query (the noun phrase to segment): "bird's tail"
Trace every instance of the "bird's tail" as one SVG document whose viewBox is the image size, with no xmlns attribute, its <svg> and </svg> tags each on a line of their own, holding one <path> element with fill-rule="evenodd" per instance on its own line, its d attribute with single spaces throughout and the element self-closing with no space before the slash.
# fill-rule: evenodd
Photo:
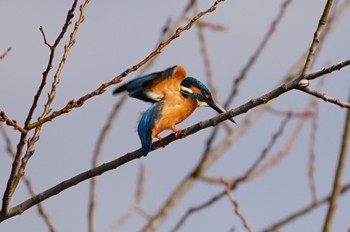
<svg viewBox="0 0 350 232">
<path fill-rule="evenodd" d="M 142 154 L 143 156 L 147 156 L 147 155 L 151 149 L 152 141 L 153 140 L 152 135 L 152 130 L 154 127 L 153 109 L 156 107 L 156 104 L 153 104 L 143 115 L 139 123 L 138 127 L 138 131 L 139 137 L 141 141 L 142 147 Z"/>
</svg>

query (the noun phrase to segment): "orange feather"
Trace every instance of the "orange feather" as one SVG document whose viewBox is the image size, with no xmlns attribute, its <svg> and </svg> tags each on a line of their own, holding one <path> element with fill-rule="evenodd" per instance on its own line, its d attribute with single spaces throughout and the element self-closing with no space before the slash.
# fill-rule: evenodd
<svg viewBox="0 0 350 232">
<path fill-rule="evenodd" d="M 180 92 L 180 86 L 182 81 L 186 78 L 187 74 L 185 70 L 182 66 L 178 65 L 177 64 L 175 74 L 169 78 L 165 79 L 161 79 L 156 81 L 153 81 L 151 85 L 148 87 L 150 92 L 154 93 L 152 94 L 164 96 L 168 94 L 171 94 Z"/>
<path fill-rule="evenodd" d="M 198 102 L 188 97 L 185 97 L 179 92 L 170 95 L 166 95 L 163 102 L 162 111 L 162 115 L 159 120 L 155 124 L 155 126 L 152 131 L 152 138 L 156 137 L 161 132 L 168 129 L 175 130 L 175 125 L 181 122 L 191 115 L 198 106 Z"/>
</svg>

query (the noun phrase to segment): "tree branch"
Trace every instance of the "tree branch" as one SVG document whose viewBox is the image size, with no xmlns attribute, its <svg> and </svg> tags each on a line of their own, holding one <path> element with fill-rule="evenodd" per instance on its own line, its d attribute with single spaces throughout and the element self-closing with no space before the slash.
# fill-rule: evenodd
<svg viewBox="0 0 350 232">
<path fill-rule="evenodd" d="M 8 47 L 6 51 L 4 52 L 2 52 L 4 53 L 0 55 L 0 60 L 4 59 L 12 49 L 11 47 Z"/>
<path fill-rule="evenodd" d="M 14 130 L 17 130 L 21 132 L 22 133 L 27 133 L 27 130 L 26 130 L 17 124 L 17 121 L 9 118 L 5 113 L 6 112 L 0 111 L 0 122 L 5 122 L 7 126 L 12 126 Z"/>
<path fill-rule="evenodd" d="M 32 118 L 40 97 L 45 86 L 48 75 L 52 67 L 52 63 L 54 58 L 56 43 L 53 47 L 49 46 L 51 51 L 50 56 L 46 70 L 44 71 L 41 83 L 34 98 L 33 102 L 31 106 L 28 114 L 24 123 L 24 129 L 28 131 L 21 132 L 21 136 L 18 144 L 15 158 L 12 164 L 12 168 L 2 200 L 2 207 L 0 213 L 0 215 L 7 215 L 9 208 L 9 204 L 21 177 L 21 175 L 19 172 L 20 164 L 20 160 L 23 152 L 23 148 L 26 142 L 29 128 L 28 127 Z M 71 12 L 73 12 L 76 6 L 77 0 L 75 0 L 70 10 L 67 15 L 65 25 L 62 30 L 56 41 L 56 42 L 61 40 L 67 29 L 70 23 L 73 16 Z M 44 35 L 45 44 L 46 43 L 46 39 Z"/>
<path fill-rule="evenodd" d="M 230 183 L 222 179 L 222 183 L 224 184 L 226 188 L 225 189 L 226 194 L 228 197 L 230 201 L 234 207 L 234 211 L 237 216 L 239 217 L 242 222 L 245 229 L 249 232 L 253 232 L 253 231 L 250 225 L 245 217 L 242 212 L 237 201 L 233 198 L 233 196 L 231 192 L 231 188 Z"/>
<path fill-rule="evenodd" d="M 330 102 L 341 107 L 342 108 L 349 108 L 350 110 L 350 104 L 349 102 L 345 102 L 327 95 L 324 93 L 322 93 L 310 88 L 311 87 L 307 87 L 298 89 L 304 92 L 314 96 L 323 100 L 327 102 Z"/>
<path fill-rule="evenodd" d="M 340 150 L 338 163 L 334 179 L 332 194 L 329 202 L 329 206 L 326 219 L 324 223 L 323 230 L 323 232 L 327 232 L 331 231 L 331 224 L 335 214 L 335 212 L 337 205 L 338 196 L 340 195 L 341 187 L 341 182 L 345 167 L 346 158 L 348 151 L 349 144 L 350 130 L 350 110 L 348 110 L 347 113 L 346 120 L 344 125 L 344 129 L 341 147 L 341 150 Z M 350 100 L 350 95 L 349 97 L 349 102 Z"/>
<path fill-rule="evenodd" d="M 333 1 L 334 0 L 327 0 L 327 2 L 322 15 L 319 21 L 318 27 L 317 28 L 314 34 L 313 40 L 309 49 L 309 52 L 307 56 L 305 64 L 300 77 L 300 80 L 307 79 L 304 77 L 309 74 L 312 66 L 314 62 L 314 60 L 320 41 L 320 36 L 324 28 L 327 21 L 328 17 Z"/>
</svg>

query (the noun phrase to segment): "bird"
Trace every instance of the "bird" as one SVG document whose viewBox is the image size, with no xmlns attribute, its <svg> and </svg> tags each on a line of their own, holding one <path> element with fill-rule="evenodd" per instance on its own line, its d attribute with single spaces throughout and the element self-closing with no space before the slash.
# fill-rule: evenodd
<svg viewBox="0 0 350 232">
<path fill-rule="evenodd" d="M 172 130 L 176 137 L 182 131 L 174 126 L 178 124 L 190 116 L 194 112 L 196 108 L 203 106 L 208 106 L 220 113 L 226 113 L 225 109 L 214 101 L 211 92 L 204 84 L 194 77 L 188 77 L 185 69 L 180 65 L 176 65 L 162 71 L 153 73 L 139 77 L 120 86 L 112 92 L 118 94 L 127 90 L 129 96 L 146 102 L 150 102 L 152 104 L 143 114 L 138 125 L 138 133 L 142 147 L 141 149 L 143 157 L 147 155 L 151 149 L 153 139 L 156 138 L 162 142 L 162 138 L 158 135 L 165 130 Z M 236 123 L 231 117 L 229 120 Z"/>
</svg>

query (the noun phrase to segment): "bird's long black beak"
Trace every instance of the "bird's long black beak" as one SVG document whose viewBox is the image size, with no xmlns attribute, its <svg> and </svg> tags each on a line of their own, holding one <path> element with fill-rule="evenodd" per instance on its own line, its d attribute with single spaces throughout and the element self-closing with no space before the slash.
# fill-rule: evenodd
<svg viewBox="0 0 350 232">
<path fill-rule="evenodd" d="M 208 105 L 209 106 L 215 110 L 220 113 L 224 113 L 227 112 L 223 107 L 218 104 L 211 98 L 206 98 L 206 101 L 205 101 Z M 230 121 L 236 124 L 236 123 L 233 118 L 229 118 Z"/>
</svg>

